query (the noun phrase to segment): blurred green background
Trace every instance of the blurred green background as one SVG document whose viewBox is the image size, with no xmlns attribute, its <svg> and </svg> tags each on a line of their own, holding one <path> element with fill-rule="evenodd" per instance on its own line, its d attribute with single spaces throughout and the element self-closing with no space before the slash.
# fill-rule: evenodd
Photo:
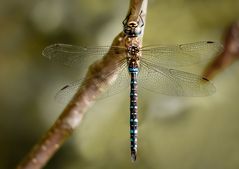
<svg viewBox="0 0 239 169">
<path fill-rule="evenodd" d="M 186 98 L 172 97 L 147 93 L 140 93 L 140 102 L 139 117 L 140 123 L 138 145 L 138 159 L 136 163 L 131 163 L 129 147 L 129 108 L 128 90 L 118 95 L 110 97 L 95 104 L 91 110 L 87 113 L 83 122 L 73 135 L 44 168 L 49 169 L 76 169 L 80 168 L 89 169 L 135 168 L 160 169 L 239 169 L 239 107 L 238 103 L 239 95 L 238 85 L 239 81 L 239 63 L 235 63 L 216 77 L 213 81 L 218 90 L 213 96 L 200 98 Z M 54 99 L 55 93 L 68 82 L 76 80 L 79 72 L 58 64 L 51 63 L 40 54 L 47 45 L 54 43 L 64 43 L 77 44 L 85 46 L 109 45 L 116 34 L 122 30 L 122 22 L 128 10 L 129 1 L 124 0 L 9 0 L 0 0 L 0 142 L 0 169 L 9 169 L 14 167 L 53 123 L 66 105 L 57 103 Z M 239 18 L 239 0 L 149 0 L 146 28 L 144 38 L 144 44 L 170 44 L 185 43 L 203 40 L 211 40 L 220 41 L 223 37 L 225 29 L 233 22 Z"/>
</svg>

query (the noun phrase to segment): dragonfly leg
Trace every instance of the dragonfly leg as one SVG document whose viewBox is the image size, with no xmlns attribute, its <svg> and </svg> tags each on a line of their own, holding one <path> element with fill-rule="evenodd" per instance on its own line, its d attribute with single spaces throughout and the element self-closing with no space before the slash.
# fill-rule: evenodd
<svg viewBox="0 0 239 169">
<path fill-rule="evenodd" d="M 125 27 L 129 19 L 129 17 L 131 14 L 131 12 L 129 12 L 129 13 L 123 21 L 122 23 Z"/>
<path fill-rule="evenodd" d="M 140 20 L 142 24 L 140 27 L 143 27 L 144 26 L 144 22 L 142 16 L 142 11 L 143 13 L 142 9 L 139 16 L 140 18 Z"/>
</svg>

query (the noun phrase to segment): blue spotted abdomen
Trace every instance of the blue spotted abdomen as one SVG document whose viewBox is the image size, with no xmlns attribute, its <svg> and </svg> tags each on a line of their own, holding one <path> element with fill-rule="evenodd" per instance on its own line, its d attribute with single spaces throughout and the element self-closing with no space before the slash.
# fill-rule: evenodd
<svg viewBox="0 0 239 169">
<path fill-rule="evenodd" d="M 137 80 L 138 68 L 135 68 L 129 67 L 129 72 L 131 77 L 130 88 L 130 134 L 131 152 L 131 157 L 134 162 L 136 160 L 137 150 L 137 135 L 138 129 L 137 131 L 138 125 L 138 118 L 137 116 L 138 112 L 138 108 L 137 104 L 138 100 L 137 87 Z"/>
</svg>

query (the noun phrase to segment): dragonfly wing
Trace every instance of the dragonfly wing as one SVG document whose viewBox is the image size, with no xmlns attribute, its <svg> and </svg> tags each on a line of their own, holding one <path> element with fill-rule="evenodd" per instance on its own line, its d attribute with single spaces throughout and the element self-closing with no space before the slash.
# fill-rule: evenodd
<svg viewBox="0 0 239 169">
<path fill-rule="evenodd" d="M 97 60 L 103 57 L 106 53 L 110 52 L 114 55 L 118 55 L 116 54 L 118 53 L 122 54 L 125 50 L 125 48 L 116 46 L 115 47 L 105 46 L 101 46 L 88 48 L 77 46 L 66 44 L 54 44 L 47 47 L 43 50 L 42 55 L 53 61 L 59 62 L 67 66 L 79 66 L 87 67 L 92 63 Z"/>
<path fill-rule="evenodd" d="M 174 46 L 154 46 L 144 47 L 142 50 L 142 60 L 146 60 L 146 61 L 157 65 L 158 66 L 170 67 L 173 68 L 192 65 L 192 64 L 196 64 L 207 61 L 211 59 L 216 55 L 223 51 L 223 47 L 220 43 L 209 41 L 201 41 L 199 42 L 191 43 L 187 44 L 183 44 Z"/>
<path fill-rule="evenodd" d="M 84 81 L 84 79 L 81 80 L 77 81 L 76 81 L 68 84 L 63 87 L 57 92 L 55 96 L 55 100 L 60 103 L 68 103 L 72 98 L 75 93 L 76 93 L 80 86 Z"/>
<path fill-rule="evenodd" d="M 125 64 L 120 71 L 118 75 L 116 80 L 109 86 L 107 88 L 105 92 L 101 94 L 101 97 L 100 95 L 99 99 L 103 99 L 120 93 L 128 88 L 130 83 L 130 79 L 127 67 L 127 65 Z"/>
<path fill-rule="evenodd" d="M 126 64 L 125 62 L 120 68 L 115 81 L 109 86 L 108 85 L 106 91 L 101 94 L 98 98 L 99 99 L 103 99 L 116 94 L 120 93 L 124 89 L 128 87 L 129 83 L 129 77 L 127 73 Z M 56 101 L 62 103 L 66 103 L 70 101 L 70 100 L 80 87 L 84 87 L 84 86 L 89 84 L 91 82 L 83 79 L 66 85 L 61 89 L 58 91 L 55 97 Z M 113 75 L 114 71 L 113 71 L 108 74 L 103 77 L 106 78 Z M 93 82 L 97 85 L 107 85 L 105 84 L 101 84 L 104 83 L 100 81 L 98 82 Z"/>
<path fill-rule="evenodd" d="M 144 64 L 146 63 L 142 63 L 142 68 L 139 73 L 139 85 L 148 90 L 153 92 L 176 96 L 205 96 L 213 94 L 215 92 L 215 88 L 213 84 L 208 80 L 198 75 L 186 72 L 168 68 L 155 66 L 156 65 L 150 65 L 150 63 Z"/>
</svg>

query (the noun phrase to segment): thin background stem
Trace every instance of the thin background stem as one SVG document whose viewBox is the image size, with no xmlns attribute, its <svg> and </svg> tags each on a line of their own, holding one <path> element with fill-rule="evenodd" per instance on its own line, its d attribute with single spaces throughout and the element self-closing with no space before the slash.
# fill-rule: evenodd
<svg viewBox="0 0 239 169">
<path fill-rule="evenodd" d="M 84 115 L 94 102 L 96 97 L 103 92 L 104 87 L 111 83 L 115 76 L 107 76 L 107 78 L 104 78 L 104 74 L 105 75 L 112 71 L 112 69 L 115 69 L 114 75 L 117 75 L 117 69 L 114 67 L 121 58 L 117 57 L 112 57 L 112 52 L 105 54 L 102 60 L 99 61 L 90 66 L 87 75 L 87 84 L 80 88 L 66 107 L 62 113 L 50 129 L 46 133 L 43 137 L 38 144 L 35 145 L 32 150 L 28 153 L 24 159 L 17 167 L 17 169 L 39 169 L 46 165 L 48 161 L 63 144 L 66 140 L 72 133 L 75 129 L 82 121 Z M 140 12 L 145 24 L 145 20 L 147 5 L 147 0 L 131 0 L 128 14 L 130 14 L 128 21 L 132 21 L 133 20 L 137 21 L 140 14 Z M 125 34 L 122 32 L 117 35 L 113 41 L 112 46 L 124 46 Z M 96 85 L 96 81 L 103 80 L 106 85 L 102 86 Z M 145 30 L 143 26 L 142 31 Z M 142 36 L 141 38 L 141 44 L 142 42 Z"/>
<path fill-rule="evenodd" d="M 203 74 L 206 78 L 211 79 L 213 78 L 223 70 L 239 59 L 239 20 L 238 20 L 228 27 L 225 34 L 224 43 L 224 50 L 221 54 L 217 56 L 213 62 L 206 68 Z"/>
</svg>

